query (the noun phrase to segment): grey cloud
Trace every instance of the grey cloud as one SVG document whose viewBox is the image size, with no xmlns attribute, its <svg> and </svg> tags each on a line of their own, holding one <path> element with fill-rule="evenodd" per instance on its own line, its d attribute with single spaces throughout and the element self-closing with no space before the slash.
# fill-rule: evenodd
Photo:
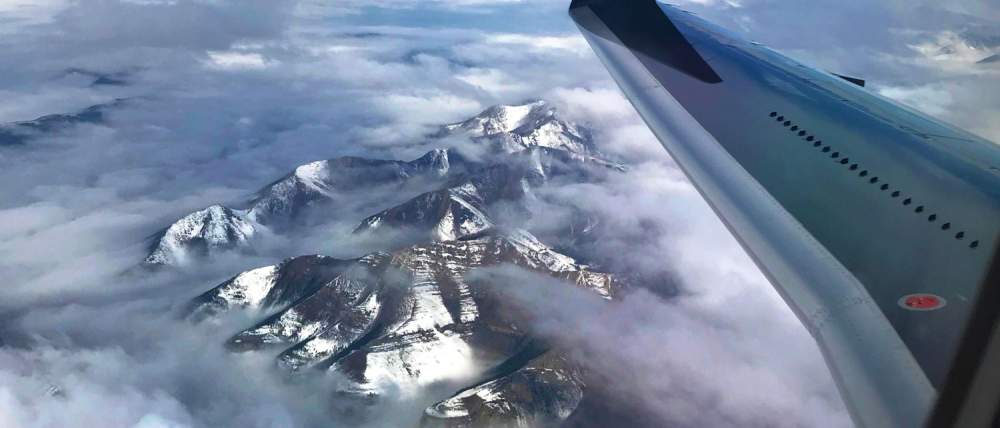
<svg viewBox="0 0 1000 428">
<path fill-rule="evenodd" d="M 35 346 L 30 350 L 11 350 L 0 354 L 0 376 L 3 380 L 0 396 L 5 403 L 6 426 L 59 426 L 76 425 L 129 426 L 251 426 L 259 427 L 318 426 L 328 421 L 326 398 L 335 383 L 303 379 L 296 383 L 286 382 L 271 370 L 272 360 L 265 355 L 228 356 L 219 344 L 224 338 L 215 330 L 199 328 L 177 319 L 161 306 L 168 301 L 153 298 L 114 305 L 73 305 L 56 309 L 34 311 L 20 320 L 21 327 L 33 331 Z M 60 391 L 55 394 L 46 393 L 53 385 Z"/>
<path fill-rule="evenodd" d="M 506 300 L 534 320 L 532 327 L 545 336 L 554 347 L 570 349 L 574 359 L 588 369 L 591 378 L 589 390 L 598 390 L 610 408 L 621 407 L 625 424 L 645 423 L 649 425 L 735 427 L 759 426 L 763 427 L 850 426 L 850 421 L 835 395 L 831 395 L 832 383 L 802 327 L 788 321 L 788 313 L 770 296 L 748 288 L 739 293 L 715 293 L 688 300 L 665 301 L 640 289 L 613 303 L 576 291 L 569 285 L 511 267 L 478 270 L 475 277 L 499 284 Z M 761 350 L 782 348 L 780 356 Z"/>
<path fill-rule="evenodd" d="M 75 2 L 55 16 L 54 24 L 63 30 L 51 36 L 59 40 L 77 45 L 89 45 L 101 48 L 131 46 L 162 47 L 171 49 L 182 48 L 203 48 L 226 49 L 235 41 L 251 39 L 270 39 L 280 34 L 286 27 L 294 1 L 286 0 L 269 1 L 255 0 L 236 2 L 212 2 L 192 0 L 153 2 L 130 2 L 118 0 L 94 0 L 85 2 Z"/>
</svg>

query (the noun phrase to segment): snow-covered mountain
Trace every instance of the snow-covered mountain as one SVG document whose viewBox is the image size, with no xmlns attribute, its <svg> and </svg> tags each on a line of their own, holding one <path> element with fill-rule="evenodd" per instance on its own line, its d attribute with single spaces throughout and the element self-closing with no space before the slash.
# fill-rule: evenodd
<svg viewBox="0 0 1000 428">
<path fill-rule="evenodd" d="M 543 147 L 562 150 L 579 154 L 591 154 L 596 152 L 590 130 L 561 119 L 558 115 L 556 109 L 547 102 L 539 100 L 520 105 L 500 105 L 489 108 L 478 115 L 465 121 L 443 126 L 435 136 L 465 136 L 492 144 L 498 150 L 510 153 L 524 150 L 534 147 Z"/>
<path fill-rule="evenodd" d="M 195 258 L 202 257 L 216 251 L 245 247 L 257 232 L 258 226 L 248 219 L 246 211 L 240 211 L 217 205 L 190 214 L 174 223 L 161 233 L 156 245 L 145 259 L 145 263 L 152 265 L 183 265 Z"/>
<path fill-rule="evenodd" d="M 433 232 L 435 239 L 448 241 L 493 227 L 488 214 L 489 205 L 501 200 L 513 201 L 530 193 L 531 188 L 542 185 L 552 177 L 573 177 L 580 181 L 595 179 L 595 171 L 623 170 L 622 166 L 600 157 L 593 148 L 589 130 L 561 119 L 547 103 L 540 101 L 518 106 L 496 106 L 465 122 L 444 127 L 437 137 L 462 135 L 484 144 L 499 144 L 503 150 L 474 162 L 466 159 L 453 149 L 436 149 L 410 162 L 346 157 L 309 163 L 264 188 L 241 208 L 215 206 L 186 215 L 156 235 L 143 264 L 150 266 L 183 266 L 222 251 L 253 251 L 257 239 L 270 234 L 281 234 L 302 225 L 301 216 L 310 210 L 349 198 L 364 198 L 363 193 L 379 189 L 391 191 L 392 187 L 406 185 L 424 192 L 406 203 L 374 214 L 363 221 L 358 232 L 407 228 Z"/>
<path fill-rule="evenodd" d="M 497 225 L 491 218 L 491 206 L 501 202 L 508 202 L 508 208 L 531 196 L 534 188 L 545 185 L 552 178 L 568 178 L 581 182 L 596 180 L 604 173 L 616 171 L 621 167 L 614 164 L 599 161 L 594 158 L 572 154 L 558 149 L 533 148 L 506 157 L 504 162 L 480 168 L 450 181 L 447 187 L 422 194 L 400 205 L 390 208 L 366 218 L 356 229 L 355 233 L 372 233 L 388 229 L 393 232 L 406 231 L 418 239 L 428 239 L 438 241 L 449 241 L 480 233 Z"/>
<path fill-rule="evenodd" d="M 157 234 L 144 263 L 151 266 L 184 265 L 217 251 L 236 250 L 252 251 L 254 239 L 263 234 L 278 233 L 295 226 L 296 219 L 307 210 L 318 205 L 334 202 L 340 197 L 350 197 L 352 193 L 378 188 L 397 186 L 412 180 L 425 180 L 430 184 L 436 183 L 450 172 L 453 160 L 449 150 L 434 150 L 413 161 L 377 160 L 354 157 L 345 157 L 315 162 L 300 166 L 288 175 L 265 187 L 242 209 L 215 206 L 189 214 Z"/>
<path fill-rule="evenodd" d="M 594 272 L 569 257 L 551 250 L 524 230 L 503 233 L 488 233 L 466 240 L 420 244 L 390 253 L 375 253 L 350 262 L 315 256 L 291 259 L 280 264 L 244 272 L 194 300 L 192 310 L 196 318 L 240 308 L 257 312 L 262 321 L 233 336 L 227 346 L 241 352 L 280 348 L 277 365 L 293 372 L 309 369 L 334 372 L 352 381 L 343 393 L 370 399 L 389 393 L 411 396 L 425 392 L 429 386 L 452 382 L 460 392 L 427 409 L 425 419 L 448 421 L 474 421 L 486 418 L 494 422 L 559 421 L 570 415 L 585 391 L 578 370 L 560 356 L 533 342 L 530 331 L 513 312 L 503 311 L 496 285 L 467 279 L 469 271 L 486 266 L 514 265 L 567 281 L 609 299 L 617 288 L 615 280 L 610 275 Z M 530 386 L 533 396 L 518 392 Z"/>
<path fill-rule="evenodd" d="M 419 233 L 419 237 L 437 241 L 451 241 L 465 236 L 477 234 L 495 225 L 488 215 L 489 205 L 502 199 L 517 200 L 527 191 L 528 184 L 520 181 L 525 175 L 514 172 L 514 167 L 507 164 L 498 164 L 477 170 L 473 175 L 453 180 L 448 187 L 422 194 L 400 205 L 388 209 L 367 218 L 356 228 L 356 233 L 368 233 L 388 229 L 395 231 L 406 229 Z"/>
<path fill-rule="evenodd" d="M 468 388 L 425 409 L 424 426 L 454 426 L 461 427 L 494 426 L 536 427 L 543 426 L 559 426 L 580 406 L 587 390 L 583 374 L 563 355 L 557 352 L 547 352 L 528 361 L 521 367 L 480 384 Z"/>
<path fill-rule="evenodd" d="M 423 178 L 432 183 L 437 179 L 448 175 L 456 154 L 443 149 L 436 149 L 413 161 L 377 160 L 354 157 L 346 157 L 310 163 L 296 168 L 294 172 L 264 188 L 252 202 L 247 217 L 262 225 L 285 226 L 303 211 L 316 204 L 335 199 L 339 194 L 386 186 L 398 185 L 413 179 Z"/>
<path fill-rule="evenodd" d="M 355 230 L 359 233 L 370 232 L 388 228 L 397 231 L 404 229 L 411 229 L 422 234 L 435 241 L 452 241 L 464 236 L 476 234 L 493 227 L 493 223 L 485 213 L 485 200 L 473 184 L 468 183 L 462 186 L 435 191 L 422 194 L 401 205 L 385 210 L 366 219 Z"/>
</svg>

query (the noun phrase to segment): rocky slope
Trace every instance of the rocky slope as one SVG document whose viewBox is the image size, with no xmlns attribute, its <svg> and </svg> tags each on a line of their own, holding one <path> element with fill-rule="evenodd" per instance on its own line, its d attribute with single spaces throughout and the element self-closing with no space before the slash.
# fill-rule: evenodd
<svg viewBox="0 0 1000 428">
<path fill-rule="evenodd" d="M 485 421 L 561 420 L 571 413 L 583 395 L 584 386 L 577 370 L 556 352 L 551 354 L 532 340 L 530 330 L 499 299 L 495 289 L 505 284 L 489 284 L 467 278 L 474 269 L 489 266 L 514 265 L 561 279 L 610 299 L 617 286 L 610 275 L 594 272 L 570 258 L 549 249 L 525 231 L 487 233 L 470 239 L 414 245 L 391 253 L 376 253 L 354 260 L 338 260 L 317 256 L 302 257 L 242 273 L 193 300 L 191 312 L 197 320 L 236 308 L 258 312 L 262 321 L 234 335 L 227 345 L 240 353 L 279 348 L 278 365 L 288 371 L 317 370 L 336 373 L 351 381 L 340 389 L 346 395 L 374 399 L 391 393 L 408 397 L 423 393 L 434 384 L 448 383 L 459 392 L 428 408 L 424 419 L 427 424 Z"/>
<path fill-rule="evenodd" d="M 442 241 L 452 240 L 479 233 L 496 225 L 490 214 L 495 203 L 507 202 L 507 210 L 527 197 L 532 197 L 533 189 L 543 186 L 553 179 L 566 179 L 578 182 L 598 181 L 605 175 L 619 170 L 620 166 L 593 158 L 572 156 L 563 151 L 541 148 L 534 148 L 504 157 L 504 161 L 476 169 L 472 174 L 457 177 L 449 181 L 446 187 L 419 195 L 411 200 L 368 217 L 356 229 L 356 233 L 374 233 L 387 228 L 393 231 L 408 230 L 416 233 L 415 238 Z"/>
<path fill-rule="evenodd" d="M 561 354 L 556 352 L 547 352 L 533 359 L 514 371 L 460 391 L 454 395 L 427 408 L 422 423 L 425 427 L 437 426 L 448 427 L 531 427 L 558 426 L 565 422 L 579 407 L 587 390 L 584 374 Z"/>
</svg>

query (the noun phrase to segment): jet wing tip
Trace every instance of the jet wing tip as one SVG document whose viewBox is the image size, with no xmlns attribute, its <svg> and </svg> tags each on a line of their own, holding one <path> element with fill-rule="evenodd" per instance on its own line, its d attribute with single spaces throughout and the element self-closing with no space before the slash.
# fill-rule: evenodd
<svg viewBox="0 0 1000 428">
<path fill-rule="evenodd" d="M 684 35 L 669 15 L 656 0 L 573 0 L 570 5 L 570 14 L 579 26 L 596 35 L 623 46 L 631 50 L 639 56 L 669 67 L 708 84 L 721 83 L 723 80 Z M 671 7 L 671 12 L 678 9 Z"/>
</svg>

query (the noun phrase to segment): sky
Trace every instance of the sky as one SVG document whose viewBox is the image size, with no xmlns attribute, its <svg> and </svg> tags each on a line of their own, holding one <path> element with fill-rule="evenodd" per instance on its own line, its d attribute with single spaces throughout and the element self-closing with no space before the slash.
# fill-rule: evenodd
<svg viewBox="0 0 1000 428">
<path fill-rule="evenodd" d="M 278 254 L 350 254 L 327 235 L 281 246 L 256 257 L 225 260 L 196 273 L 137 280 L 120 274 L 145 256 L 146 239 L 181 215 L 210 205 L 241 200 L 302 163 L 348 154 L 411 160 L 431 148 L 422 137 L 436 125 L 465 119 L 492 105 L 541 98 L 554 103 L 566 117 L 595 128 L 599 149 L 630 164 L 630 172 L 599 186 L 575 185 L 547 189 L 551 200 L 584 207 L 612 219 L 606 239 L 612 261 L 670 272 L 684 285 L 682 296 L 672 299 L 638 293 L 596 318 L 585 296 L 560 296 L 576 304 L 535 309 L 552 314 L 551 332 L 570 331 L 581 322 L 593 329 L 589 337 L 562 336 L 610 378 L 631 379 L 622 392 L 675 426 L 849 426 L 849 420 L 812 340 L 642 123 L 566 16 L 566 0 L 515 0 L 0 0 L 0 123 L 22 121 L 125 99 L 102 124 L 83 124 L 18 147 L 0 147 L 0 340 L 18 346 L 0 348 L 0 426 L 98 425 L 132 427 L 317 425 L 328 418 L 308 398 L 330 385 L 285 384 L 267 374 L 268 358 L 225 356 L 217 333 L 178 325 L 168 309 L 241 270 L 274 262 Z M 873 90 L 994 141 L 1000 141 L 1000 62 L 979 63 L 1000 51 L 1000 5 L 980 0 L 877 0 L 677 0 L 680 6 L 815 67 L 868 80 Z M 94 75 L 113 76 L 124 84 L 94 85 Z M 44 392 L 54 384 L 71 393 L 50 395 Z M 664 382 L 640 382 L 648 371 Z M 558 213 L 559 206 L 538 206 L 538 211 Z"/>
</svg>

